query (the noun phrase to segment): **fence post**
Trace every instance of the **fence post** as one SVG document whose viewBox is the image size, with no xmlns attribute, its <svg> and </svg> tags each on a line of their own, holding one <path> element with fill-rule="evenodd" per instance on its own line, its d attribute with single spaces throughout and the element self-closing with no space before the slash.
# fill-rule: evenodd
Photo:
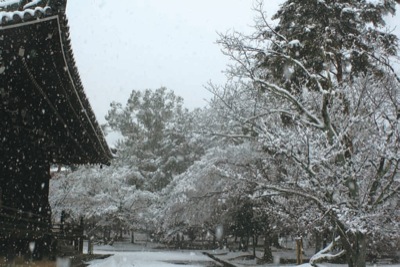
<svg viewBox="0 0 400 267">
<path fill-rule="evenodd" d="M 303 256 L 302 258 L 303 252 L 303 244 L 302 237 L 297 237 L 296 240 L 296 261 L 297 265 L 299 265 L 303 263 Z"/>
<path fill-rule="evenodd" d="M 65 217 L 65 213 L 64 209 L 61 213 L 60 222 L 60 230 L 63 231 L 64 229 Z"/>
</svg>

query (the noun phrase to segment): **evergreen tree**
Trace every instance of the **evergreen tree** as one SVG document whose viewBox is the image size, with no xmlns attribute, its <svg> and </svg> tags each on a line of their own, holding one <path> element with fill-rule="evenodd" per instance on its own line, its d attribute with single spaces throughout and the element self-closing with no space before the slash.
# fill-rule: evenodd
<svg viewBox="0 0 400 267">
<path fill-rule="evenodd" d="M 258 67 L 260 71 L 266 71 L 266 78 L 282 85 L 292 92 L 300 92 L 304 83 L 310 88 L 332 91 L 336 85 L 349 80 L 360 74 L 372 73 L 379 76 L 386 72 L 386 68 L 391 67 L 387 63 L 387 57 L 397 55 L 397 36 L 384 31 L 385 22 L 382 16 L 395 13 L 395 1 L 340 1 L 328 0 L 324 1 L 308 0 L 288 0 L 272 18 L 280 21 L 276 27 L 268 27 L 263 29 L 263 39 L 272 43 L 269 50 L 259 53 L 261 69 Z M 307 72 L 313 75 L 312 79 L 307 76 Z M 259 20 L 266 19 L 262 15 Z M 301 65 L 296 63 L 301 61 Z"/>
<path fill-rule="evenodd" d="M 118 160 L 137 169 L 136 176 L 132 178 L 132 182 L 141 188 L 152 191 L 158 191 L 165 187 L 172 179 L 174 175 L 184 172 L 199 156 L 202 152 L 201 148 L 198 144 L 193 132 L 193 114 L 183 107 L 183 99 L 165 88 L 160 88 L 156 90 L 132 91 L 131 95 L 124 107 L 119 103 L 111 103 L 111 109 L 106 117 L 109 126 L 112 130 L 120 132 L 124 138 L 119 143 L 117 148 L 119 156 Z"/>
</svg>

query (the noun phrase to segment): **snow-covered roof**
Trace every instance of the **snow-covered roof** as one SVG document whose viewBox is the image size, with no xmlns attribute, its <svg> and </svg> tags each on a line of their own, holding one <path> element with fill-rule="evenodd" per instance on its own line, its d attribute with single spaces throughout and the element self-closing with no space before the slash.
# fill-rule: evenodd
<svg viewBox="0 0 400 267">
<path fill-rule="evenodd" d="M 51 8 L 47 6 L 45 7 L 36 7 L 33 9 L 26 9 L 22 11 L 0 11 L 0 25 L 6 25 L 10 23 L 14 23 L 22 21 L 29 20 L 33 18 L 37 18 L 42 17 L 46 15 L 50 15 L 51 13 Z"/>
<path fill-rule="evenodd" d="M 1 127 L 11 129 L 3 133 L 14 131 L 19 134 L 23 131 L 46 148 L 53 161 L 68 164 L 108 164 L 112 155 L 85 93 L 75 62 L 69 37 L 69 29 L 65 13 L 66 0 L 0 0 L 0 75 L 0 99 L 6 103 L 0 110 L 2 117 Z M 0 134 L 0 140 L 5 138 Z"/>
<path fill-rule="evenodd" d="M 7 25 L 15 23 L 19 23 L 23 21 L 27 21 L 40 18 L 51 15 L 55 11 L 57 11 L 57 9 L 60 5 L 51 5 L 58 1 L 53 1 L 33 0 L 29 1 L 13 0 L 6 0 L 4 1 L 0 1 L 0 25 Z"/>
</svg>

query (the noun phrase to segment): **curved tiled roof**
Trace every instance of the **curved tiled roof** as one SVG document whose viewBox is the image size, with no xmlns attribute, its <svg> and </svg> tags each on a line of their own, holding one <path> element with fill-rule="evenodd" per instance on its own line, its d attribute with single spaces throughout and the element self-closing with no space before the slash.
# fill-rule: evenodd
<svg viewBox="0 0 400 267">
<path fill-rule="evenodd" d="M 60 137 L 54 137 L 50 140 L 61 139 L 71 139 L 70 143 L 73 148 L 68 155 L 63 151 L 53 151 L 56 162 L 77 164 L 86 163 L 95 164 L 99 163 L 108 164 L 111 159 L 112 155 L 86 96 L 83 87 L 75 62 L 69 37 L 69 29 L 67 19 L 65 14 L 66 0 L 0 0 L 0 39 L 3 38 L 4 47 L 8 47 L 5 51 L 13 50 L 13 58 L 19 54 L 19 60 L 7 67 L 14 72 L 22 73 L 26 84 L 30 84 L 29 91 L 36 92 L 36 96 L 41 95 L 40 105 L 50 110 L 56 118 L 58 131 L 50 133 Z M 43 58 L 35 61 L 25 54 L 25 46 L 31 47 L 31 52 L 35 50 L 43 50 Z M 39 66 L 55 66 L 50 68 L 53 74 L 46 74 L 46 70 L 35 69 L 35 64 Z M 8 86 L 18 87 L 18 82 L 12 79 L 12 74 L 8 74 L 7 78 L 11 81 Z M 47 36 L 42 34 L 47 34 L 52 41 L 44 42 Z M 0 75 L 5 71 L 4 66 L 0 70 Z M 53 51 L 50 56 L 47 51 Z M 0 53 L 0 62 L 2 57 Z M 54 118 L 49 120 L 53 122 Z"/>
<path fill-rule="evenodd" d="M 43 17 L 47 15 L 51 15 L 51 8 L 48 6 L 44 7 L 35 7 L 34 9 L 28 8 L 30 9 L 25 9 L 21 11 L 0 11 L 0 25 L 5 25 L 29 20 Z"/>
<path fill-rule="evenodd" d="M 52 2 L 57 2 L 55 1 L 31 0 L 32 1 L 11 0 L 5 1 L 0 1 L 0 25 L 7 25 L 23 21 L 27 21 L 40 18 L 47 16 L 52 15 L 53 11 L 58 11 L 53 9 L 58 7 L 55 5 L 51 6 Z"/>
</svg>

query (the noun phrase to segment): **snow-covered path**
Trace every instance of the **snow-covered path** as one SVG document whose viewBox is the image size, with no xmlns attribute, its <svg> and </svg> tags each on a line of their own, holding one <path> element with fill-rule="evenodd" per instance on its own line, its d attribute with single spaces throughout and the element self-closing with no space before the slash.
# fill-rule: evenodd
<svg viewBox="0 0 400 267">
<path fill-rule="evenodd" d="M 170 251 L 164 252 L 136 251 L 138 252 L 109 252 L 115 254 L 107 259 L 102 260 L 98 260 L 92 261 L 89 267 L 159 267 L 176 267 L 178 263 L 180 265 L 184 264 L 184 266 L 189 267 L 210 266 L 210 258 L 201 254 L 198 252 L 174 252 Z"/>
<path fill-rule="evenodd" d="M 212 261 L 208 257 L 203 255 L 199 252 L 159 251 L 161 252 L 151 251 L 121 252 L 109 252 L 115 254 L 107 259 L 91 261 L 89 267 L 176 267 L 180 266 L 191 267 L 198 267 L 221 266 L 219 265 L 214 265 Z M 289 265 L 270 264 L 262 265 L 257 265 L 239 264 L 235 263 L 236 266 L 245 267 L 243 266 L 249 267 L 253 266 L 262 267 L 272 267 L 276 266 L 295 267 L 311 267 L 311 264 L 304 264 L 299 266 Z M 348 267 L 344 264 L 318 264 L 322 267 Z M 400 267 L 400 265 L 367 265 L 370 267 Z"/>
<path fill-rule="evenodd" d="M 168 250 L 165 248 L 161 249 L 157 249 L 157 244 L 148 243 L 144 244 L 117 243 L 112 246 L 103 246 L 95 247 L 94 254 L 110 254 L 114 255 L 104 259 L 96 260 L 89 262 L 89 267 L 176 267 L 180 266 L 191 267 L 206 267 L 219 266 L 207 256 L 203 255 L 202 251 L 189 251 L 185 250 L 181 251 Z M 230 262 L 239 267 L 250 267 L 254 266 L 261 267 L 273 267 L 277 266 L 294 267 L 296 265 L 286 265 L 272 264 L 258 265 L 250 260 L 245 261 L 237 260 L 232 261 L 228 259 L 234 259 L 242 253 L 235 252 L 237 253 L 218 253 L 218 258 Z M 395 265 L 374 264 L 368 265 L 368 267 L 400 267 L 399 263 Z M 319 264 L 320 267 L 345 267 L 348 265 L 342 264 L 328 264 Z M 311 267 L 311 264 L 304 264 L 299 267 Z M 207 251 L 212 254 L 218 251 Z"/>
<path fill-rule="evenodd" d="M 165 249 L 157 249 L 158 244 L 151 243 L 135 244 L 117 242 L 112 246 L 95 246 L 94 251 L 95 254 L 110 254 L 114 255 L 104 259 L 91 261 L 89 267 L 166 267 L 181 266 L 183 265 L 187 267 L 204 267 L 215 266 L 213 261 L 207 256 L 203 255 L 201 251 L 172 251 Z"/>
</svg>

